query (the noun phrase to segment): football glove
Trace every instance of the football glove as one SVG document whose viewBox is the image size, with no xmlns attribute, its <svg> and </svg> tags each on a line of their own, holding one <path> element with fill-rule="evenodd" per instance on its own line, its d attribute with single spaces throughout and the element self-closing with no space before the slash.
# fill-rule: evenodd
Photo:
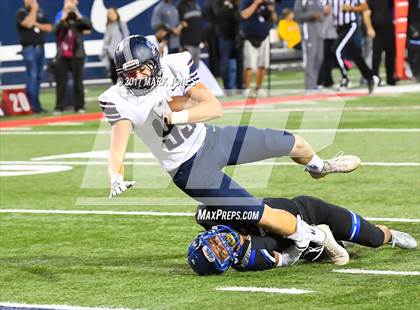
<svg viewBox="0 0 420 310">
<path fill-rule="evenodd" d="M 306 248 L 300 248 L 296 246 L 292 245 L 286 249 L 281 253 L 281 257 L 280 266 L 284 267 L 287 266 L 294 265 L 299 259 Z"/>
<path fill-rule="evenodd" d="M 128 189 L 132 187 L 136 184 L 136 181 L 125 181 L 123 180 L 123 176 L 120 174 L 115 174 L 111 179 L 111 188 L 109 196 L 109 200 L 116 196 L 121 194 L 127 190 Z"/>
</svg>

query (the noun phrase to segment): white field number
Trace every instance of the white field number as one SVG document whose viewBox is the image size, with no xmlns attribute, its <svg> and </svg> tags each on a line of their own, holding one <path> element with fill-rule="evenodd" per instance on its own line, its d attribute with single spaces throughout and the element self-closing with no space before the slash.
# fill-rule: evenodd
<svg viewBox="0 0 420 310">
<path fill-rule="evenodd" d="M 9 94 L 9 99 L 12 103 L 12 105 L 14 112 L 20 113 L 21 112 L 26 112 L 30 111 L 30 105 L 25 94 L 22 92 L 18 92 L 20 93 L 13 93 Z"/>
</svg>

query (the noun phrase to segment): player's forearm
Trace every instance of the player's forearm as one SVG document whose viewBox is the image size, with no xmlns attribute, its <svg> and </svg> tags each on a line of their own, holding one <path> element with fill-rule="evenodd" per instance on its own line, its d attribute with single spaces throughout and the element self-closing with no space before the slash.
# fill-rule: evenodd
<svg viewBox="0 0 420 310">
<path fill-rule="evenodd" d="M 170 121 L 171 124 L 192 123 L 204 122 L 209 121 L 222 116 L 223 114 L 223 109 L 220 103 L 217 99 L 216 101 L 204 101 L 189 108 L 183 111 L 179 112 L 175 112 L 171 114 Z M 177 121 L 178 117 L 184 118 L 185 121 Z"/>
<path fill-rule="evenodd" d="M 219 101 L 204 84 L 200 82 L 195 86 L 188 91 L 187 96 L 189 98 L 185 106 L 190 106 L 190 102 L 195 103 L 188 108 L 178 112 L 174 112 L 170 115 L 169 120 L 169 124 L 180 124 L 201 122 L 205 122 L 223 116 L 223 107 Z"/>
<path fill-rule="evenodd" d="M 111 151 L 108 162 L 108 172 L 110 179 L 116 174 L 124 175 L 124 154 L 120 154 L 112 153 Z"/>
<path fill-rule="evenodd" d="M 110 149 L 109 157 L 108 162 L 108 172 L 111 179 L 115 174 L 119 174 L 121 171 L 124 172 L 123 165 L 124 158 L 127 147 L 132 129 L 132 125 L 130 121 L 126 120 L 121 120 L 112 126 L 111 134 Z"/>
</svg>

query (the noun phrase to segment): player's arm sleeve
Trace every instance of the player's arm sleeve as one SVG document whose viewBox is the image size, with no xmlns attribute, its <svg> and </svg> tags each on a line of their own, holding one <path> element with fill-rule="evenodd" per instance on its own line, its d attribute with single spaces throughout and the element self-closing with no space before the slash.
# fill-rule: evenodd
<svg viewBox="0 0 420 310">
<path fill-rule="evenodd" d="M 129 120 L 135 127 L 135 121 L 133 115 L 125 105 L 121 104 L 116 104 L 116 98 L 111 98 L 104 94 L 103 94 L 98 97 L 99 102 L 99 106 L 100 106 L 104 114 L 105 119 L 112 125 L 116 123 L 121 120 Z"/>
<path fill-rule="evenodd" d="M 194 63 L 192 57 L 190 53 L 186 51 L 176 55 L 177 58 L 173 60 L 171 65 L 173 72 L 177 75 L 176 77 L 182 86 L 184 95 L 186 95 L 189 90 L 200 82 L 200 79 L 197 67 Z"/>
<path fill-rule="evenodd" d="M 276 253 L 272 250 L 257 248 L 250 248 L 247 252 L 239 262 L 232 267 L 239 271 L 259 271 L 271 269 L 277 267 Z"/>
</svg>

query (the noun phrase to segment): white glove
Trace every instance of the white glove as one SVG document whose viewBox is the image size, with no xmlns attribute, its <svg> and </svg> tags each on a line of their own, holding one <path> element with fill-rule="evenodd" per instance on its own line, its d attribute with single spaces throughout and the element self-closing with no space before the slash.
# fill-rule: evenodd
<svg viewBox="0 0 420 310">
<path fill-rule="evenodd" d="M 283 267 L 291 265 L 294 265 L 299 259 L 306 248 L 301 248 L 292 245 L 283 251 L 281 254 L 280 266 Z"/>
<path fill-rule="evenodd" d="M 127 190 L 128 189 L 132 187 L 136 184 L 136 181 L 125 181 L 123 180 L 123 176 L 120 174 L 114 174 L 111 179 L 111 188 L 109 196 L 109 200 L 116 196 L 121 194 Z"/>
</svg>

